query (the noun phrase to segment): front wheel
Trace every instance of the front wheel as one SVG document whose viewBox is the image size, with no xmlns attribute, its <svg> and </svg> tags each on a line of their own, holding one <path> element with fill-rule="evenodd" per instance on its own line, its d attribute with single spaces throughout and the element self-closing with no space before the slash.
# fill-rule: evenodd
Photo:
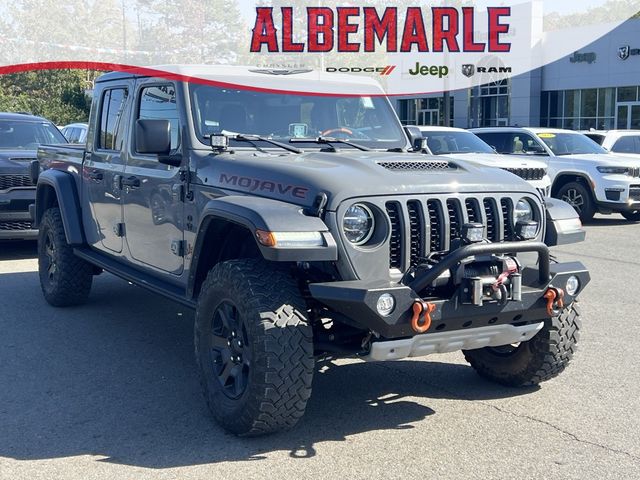
<svg viewBox="0 0 640 480">
<path fill-rule="evenodd" d="M 300 296 L 296 282 L 279 266 L 256 260 L 233 260 L 218 264 L 209 273 L 202 287 L 197 306 L 195 325 L 195 354 L 207 403 L 216 421 L 230 432 L 241 435 L 258 435 L 292 428 L 302 416 L 310 396 L 314 364 L 312 330 L 307 320 L 305 303 Z"/>
<path fill-rule="evenodd" d="M 545 320 L 543 328 L 530 340 L 518 344 L 498 347 L 487 347 L 479 349 L 464 351 L 465 358 L 480 375 L 495 382 L 509 386 L 532 386 L 555 377 L 565 369 L 576 351 L 580 327 L 580 313 L 576 302 L 562 310 L 559 315 Z"/>
<path fill-rule="evenodd" d="M 635 210 L 637 211 L 625 212 L 621 212 L 622 216 L 628 221 L 633 222 L 639 222 L 640 220 L 640 210 Z"/>
<path fill-rule="evenodd" d="M 596 213 L 596 206 L 590 191 L 583 183 L 577 182 L 570 182 L 560 188 L 557 193 L 556 197 L 570 204 L 577 212 L 582 222 L 590 221 Z"/>
</svg>

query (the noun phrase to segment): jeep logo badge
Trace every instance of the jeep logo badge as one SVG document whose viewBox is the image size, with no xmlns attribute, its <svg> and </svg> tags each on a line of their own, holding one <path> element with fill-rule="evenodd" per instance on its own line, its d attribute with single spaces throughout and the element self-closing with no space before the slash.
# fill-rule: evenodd
<svg viewBox="0 0 640 480">
<path fill-rule="evenodd" d="M 630 45 L 625 45 L 627 46 L 623 46 L 618 49 L 618 57 L 622 60 L 626 60 L 630 55 Z"/>
<path fill-rule="evenodd" d="M 463 64 L 462 67 L 462 72 L 466 77 L 470 77 L 474 75 L 475 73 L 475 66 L 472 64 Z"/>
</svg>

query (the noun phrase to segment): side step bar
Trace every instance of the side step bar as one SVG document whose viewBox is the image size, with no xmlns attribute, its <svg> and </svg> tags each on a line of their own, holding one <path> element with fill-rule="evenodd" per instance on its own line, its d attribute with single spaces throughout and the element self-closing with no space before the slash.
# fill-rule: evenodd
<svg viewBox="0 0 640 480">
<path fill-rule="evenodd" d="M 186 290 L 166 282 L 162 282 L 150 275 L 140 270 L 130 266 L 119 263 L 101 254 L 87 248 L 75 248 L 74 254 L 92 264 L 102 268 L 106 271 L 143 288 L 166 297 L 192 309 L 196 309 L 196 302 L 190 299 L 186 298 Z"/>
</svg>

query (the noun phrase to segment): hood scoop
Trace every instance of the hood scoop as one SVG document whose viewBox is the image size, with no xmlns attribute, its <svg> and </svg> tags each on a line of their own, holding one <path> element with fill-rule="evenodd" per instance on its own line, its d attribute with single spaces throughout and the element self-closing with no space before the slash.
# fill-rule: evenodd
<svg viewBox="0 0 640 480">
<path fill-rule="evenodd" d="M 396 161 L 382 161 L 376 162 L 378 165 L 392 171 L 400 171 L 404 172 L 409 171 L 437 171 L 455 169 L 459 168 L 455 164 L 444 160 L 419 160 L 415 161 L 401 160 Z"/>
</svg>

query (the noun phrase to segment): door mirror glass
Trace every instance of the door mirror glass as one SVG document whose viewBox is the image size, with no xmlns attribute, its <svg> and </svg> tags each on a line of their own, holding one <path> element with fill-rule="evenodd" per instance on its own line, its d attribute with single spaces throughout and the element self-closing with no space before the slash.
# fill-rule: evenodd
<svg viewBox="0 0 640 480">
<path fill-rule="evenodd" d="M 169 155 L 171 151 L 171 125 L 169 120 L 161 119 L 138 119 L 136 122 L 136 152 L 143 154 Z"/>
</svg>

